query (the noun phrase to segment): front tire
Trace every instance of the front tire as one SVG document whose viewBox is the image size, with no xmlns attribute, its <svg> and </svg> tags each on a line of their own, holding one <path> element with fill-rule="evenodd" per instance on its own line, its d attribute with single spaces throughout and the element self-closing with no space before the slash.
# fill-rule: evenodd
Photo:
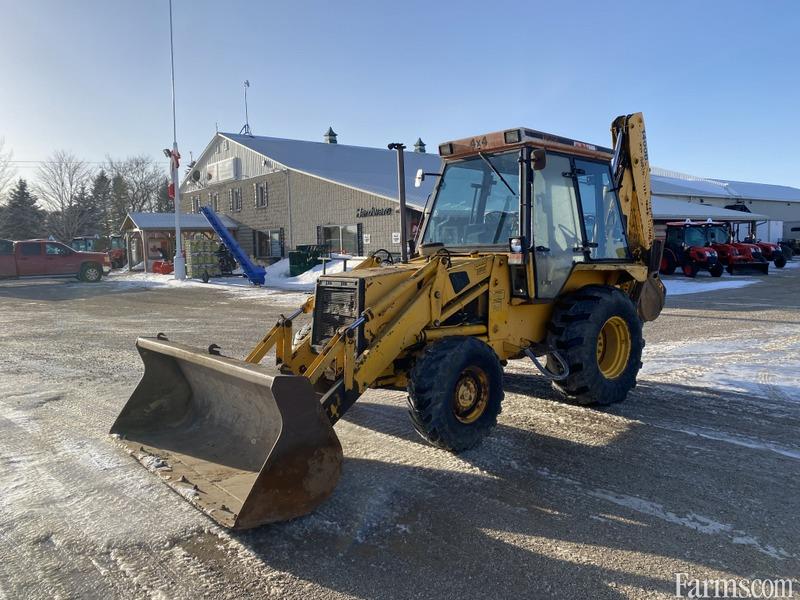
<svg viewBox="0 0 800 600">
<path fill-rule="evenodd" d="M 502 386 L 503 373 L 501 364 L 493 349 L 478 339 L 467 337 L 448 337 L 433 343 L 426 347 L 411 371 L 408 386 L 409 415 L 416 431 L 432 445 L 457 453 L 478 445 L 489 433 L 496 424 L 504 394 Z"/>
<path fill-rule="evenodd" d="M 786 259 L 785 257 L 782 253 L 777 255 L 774 260 L 774 264 L 776 268 L 783 268 L 786 264 Z"/>
<path fill-rule="evenodd" d="M 691 278 L 695 278 L 697 274 L 697 268 L 692 261 L 687 261 L 682 265 L 683 274 L 687 277 Z"/>
<path fill-rule="evenodd" d="M 637 374 L 642 365 L 641 358 L 644 341 L 642 335 L 642 323 L 630 298 L 618 289 L 608 286 L 596 286 L 592 285 L 568 295 L 557 303 L 548 331 L 547 341 L 549 346 L 556 348 L 569 367 L 569 374 L 565 380 L 553 382 L 553 388 L 569 401 L 581 405 L 607 405 L 623 401 L 631 389 L 635 387 Z M 556 373 L 559 369 L 552 358 L 548 358 L 548 367 Z"/>
<path fill-rule="evenodd" d="M 79 277 L 83 281 L 91 283 L 99 282 L 101 280 L 103 272 L 101 266 L 96 263 L 87 263 L 82 266 Z"/>
<path fill-rule="evenodd" d="M 724 271 L 724 266 L 720 263 L 716 263 L 710 267 L 709 271 L 712 277 L 721 277 Z"/>
</svg>

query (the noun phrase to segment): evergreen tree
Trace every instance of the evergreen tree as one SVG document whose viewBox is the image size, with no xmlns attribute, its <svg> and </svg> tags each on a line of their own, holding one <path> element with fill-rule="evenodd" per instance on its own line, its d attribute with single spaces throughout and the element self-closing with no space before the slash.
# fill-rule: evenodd
<svg viewBox="0 0 800 600">
<path fill-rule="evenodd" d="M 109 226 L 112 232 L 118 232 L 128 212 L 129 204 L 128 185 L 122 175 L 116 174 L 111 180 L 109 220 Z"/>
<path fill-rule="evenodd" d="M 111 182 L 106 173 L 102 168 L 93 180 L 91 195 L 93 206 L 96 212 L 98 232 L 103 235 L 109 235 L 118 231 L 112 230 L 110 224 L 111 204 Z"/>
<path fill-rule="evenodd" d="M 29 239 L 41 236 L 44 228 L 45 212 L 36 205 L 37 198 L 32 195 L 25 179 L 20 178 L 16 185 L 9 194 L 8 201 L 0 214 L 0 237 L 12 239 Z"/>
</svg>

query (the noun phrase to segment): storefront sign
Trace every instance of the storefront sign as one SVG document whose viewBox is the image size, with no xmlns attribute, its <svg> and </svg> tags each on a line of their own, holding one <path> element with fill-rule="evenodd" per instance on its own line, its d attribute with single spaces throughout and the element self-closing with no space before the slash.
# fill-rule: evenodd
<svg viewBox="0 0 800 600">
<path fill-rule="evenodd" d="M 383 216 L 387 216 L 392 214 L 392 208 L 381 208 L 371 207 L 370 209 L 358 208 L 356 214 L 356 218 L 361 218 Z"/>
</svg>

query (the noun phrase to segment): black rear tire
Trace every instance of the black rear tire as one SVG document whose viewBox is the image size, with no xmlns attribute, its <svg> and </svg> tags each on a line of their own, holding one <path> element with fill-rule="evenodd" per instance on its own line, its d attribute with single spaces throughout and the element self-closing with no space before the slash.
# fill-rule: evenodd
<svg viewBox="0 0 800 600">
<path fill-rule="evenodd" d="M 663 253 L 660 268 L 660 272 L 666 275 L 670 275 L 674 274 L 677 266 L 677 262 L 674 253 L 669 249 L 665 249 Z"/>
<path fill-rule="evenodd" d="M 553 388 L 567 400 L 580 405 L 607 405 L 624 400 L 630 390 L 635 387 L 637 374 L 642 365 L 641 358 L 644 342 L 642 335 L 642 323 L 630 298 L 618 289 L 608 286 L 592 285 L 566 296 L 557 303 L 548 330 L 547 341 L 549 346 L 556 348 L 569 367 L 569 375 L 565 380 L 553 382 Z M 623 329 L 627 329 L 628 343 L 627 358 L 612 363 L 613 369 L 607 367 L 605 352 L 611 346 L 604 343 L 601 351 L 600 337 L 606 340 L 605 327 L 613 322 L 624 336 Z M 554 372 L 559 372 L 559 368 L 553 358 L 548 358 L 548 367 Z"/>
<path fill-rule="evenodd" d="M 716 263 L 709 268 L 709 271 L 712 277 L 721 277 L 724 271 L 724 266 L 720 263 Z"/>
<path fill-rule="evenodd" d="M 408 387 L 409 414 L 414 427 L 419 434 L 434 446 L 456 453 L 477 446 L 496 424 L 504 394 L 502 385 L 503 373 L 501 364 L 493 349 L 478 339 L 467 337 L 448 337 L 435 342 L 426 347 L 410 372 Z M 474 388 L 477 393 L 473 405 L 463 403 L 463 392 Z"/>
<path fill-rule="evenodd" d="M 98 263 L 87 263 L 82 266 L 79 276 L 79 279 L 86 282 L 93 283 L 100 281 L 103 273 L 102 268 Z"/>
</svg>

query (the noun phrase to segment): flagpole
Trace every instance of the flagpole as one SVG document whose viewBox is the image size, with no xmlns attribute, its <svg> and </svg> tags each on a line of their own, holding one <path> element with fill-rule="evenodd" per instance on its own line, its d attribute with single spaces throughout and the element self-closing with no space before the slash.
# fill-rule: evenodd
<svg viewBox="0 0 800 600">
<path fill-rule="evenodd" d="M 173 144 L 171 154 L 171 173 L 174 197 L 175 233 L 175 253 L 173 261 L 174 275 L 175 280 L 182 280 L 186 279 L 185 262 L 182 247 L 182 239 L 180 221 L 179 156 L 177 140 L 175 86 L 174 52 L 173 35 L 173 21 L 172 0 L 169 0 L 170 46 L 171 70 L 172 105 L 173 127 Z"/>
</svg>

